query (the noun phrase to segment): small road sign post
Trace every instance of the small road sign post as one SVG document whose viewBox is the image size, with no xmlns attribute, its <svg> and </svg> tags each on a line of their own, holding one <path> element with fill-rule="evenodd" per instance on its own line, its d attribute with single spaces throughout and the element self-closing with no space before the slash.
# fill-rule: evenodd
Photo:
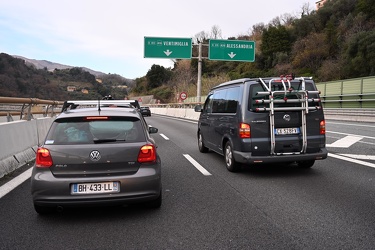
<svg viewBox="0 0 375 250">
<path fill-rule="evenodd" d="M 144 57 L 147 58 L 182 59 L 191 59 L 192 55 L 192 38 L 183 38 L 149 37 L 144 37 Z"/>
<path fill-rule="evenodd" d="M 255 62 L 255 41 L 237 40 L 221 40 L 211 39 L 209 42 L 209 60 L 219 60 L 232 61 L 236 61 Z"/>
<path fill-rule="evenodd" d="M 187 97 L 187 93 L 185 92 L 181 92 L 180 94 L 180 98 L 183 102 Z"/>
</svg>

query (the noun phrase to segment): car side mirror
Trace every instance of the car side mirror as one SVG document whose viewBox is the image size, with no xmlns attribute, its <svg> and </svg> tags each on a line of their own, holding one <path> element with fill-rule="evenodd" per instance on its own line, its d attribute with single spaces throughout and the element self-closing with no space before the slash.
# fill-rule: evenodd
<svg viewBox="0 0 375 250">
<path fill-rule="evenodd" d="M 158 131 L 158 129 L 154 127 L 149 127 L 149 129 L 148 129 L 150 134 L 155 133 L 159 132 Z"/>
<path fill-rule="evenodd" d="M 197 112 L 202 112 L 202 105 L 198 104 L 200 105 L 196 105 L 194 109 L 196 113 Z"/>
</svg>

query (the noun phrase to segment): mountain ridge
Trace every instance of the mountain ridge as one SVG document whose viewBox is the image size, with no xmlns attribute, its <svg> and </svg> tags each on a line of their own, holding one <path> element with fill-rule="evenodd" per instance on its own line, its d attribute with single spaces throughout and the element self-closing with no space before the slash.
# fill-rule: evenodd
<svg viewBox="0 0 375 250">
<path fill-rule="evenodd" d="M 63 69 L 80 68 L 84 70 L 89 72 L 89 73 L 94 75 L 95 77 L 99 77 L 107 74 L 102 72 L 90 69 L 86 67 L 79 67 L 67 65 L 62 64 L 45 60 L 30 59 L 22 56 L 16 55 L 12 55 L 13 57 L 18 58 L 24 60 L 26 64 L 31 65 L 32 65 L 38 69 L 42 69 L 47 68 L 48 71 L 53 71 L 56 69 Z"/>
</svg>

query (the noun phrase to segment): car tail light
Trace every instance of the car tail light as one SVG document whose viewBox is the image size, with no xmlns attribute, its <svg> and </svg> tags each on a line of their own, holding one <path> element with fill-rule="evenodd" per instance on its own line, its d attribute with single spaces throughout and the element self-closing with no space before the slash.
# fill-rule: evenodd
<svg viewBox="0 0 375 250">
<path fill-rule="evenodd" d="M 51 167 L 53 164 L 52 158 L 50 153 L 48 149 L 40 147 L 40 148 L 37 149 L 36 158 L 36 167 Z"/>
<path fill-rule="evenodd" d="M 250 138 L 251 136 L 250 125 L 245 123 L 240 123 L 239 132 L 240 139 L 241 138 Z"/>
<path fill-rule="evenodd" d="M 142 146 L 139 152 L 138 158 L 138 162 L 142 163 L 149 162 L 155 162 L 156 160 L 156 151 L 154 146 L 155 145 L 150 144 Z"/>
<path fill-rule="evenodd" d="M 320 134 L 325 134 L 326 133 L 325 120 L 322 120 L 320 123 Z"/>
</svg>

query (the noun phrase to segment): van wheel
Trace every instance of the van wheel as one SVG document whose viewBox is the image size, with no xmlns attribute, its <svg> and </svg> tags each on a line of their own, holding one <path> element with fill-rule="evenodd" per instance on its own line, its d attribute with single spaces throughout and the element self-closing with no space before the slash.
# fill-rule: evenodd
<svg viewBox="0 0 375 250">
<path fill-rule="evenodd" d="M 200 132 L 198 132 L 198 147 L 200 152 L 204 153 L 208 152 L 208 148 L 204 145 L 203 138 Z"/>
<path fill-rule="evenodd" d="M 224 156 L 227 169 L 231 172 L 235 172 L 239 171 L 240 167 L 238 163 L 236 162 L 234 158 L 233 153 L 232 147 L 230 142 L 228 141 L 225 146 L 224 152 Z"/>
<path fill-rule="evenodd" d="M 316 160 L 309 160 L 307 161 L 301 161 L 297 162 L 298 166 L 301 168 L 310 168 L 314 165 L 315 161 Z"/>
</svg>

